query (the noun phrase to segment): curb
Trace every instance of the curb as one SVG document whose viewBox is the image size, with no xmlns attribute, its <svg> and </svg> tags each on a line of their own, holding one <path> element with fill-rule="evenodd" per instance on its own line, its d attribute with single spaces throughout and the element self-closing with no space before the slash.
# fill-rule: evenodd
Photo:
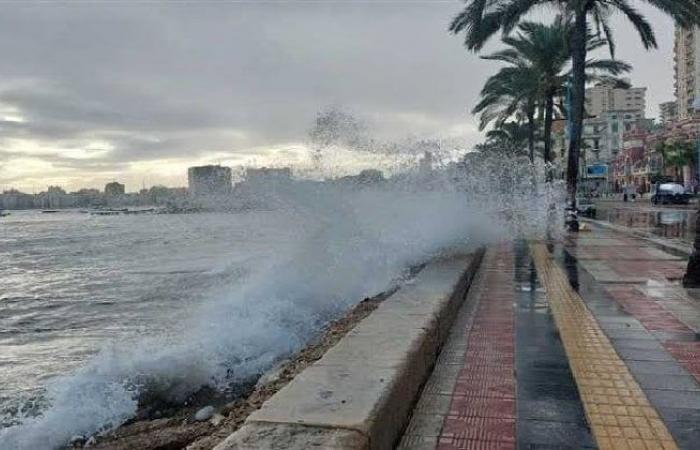
<svg viewBox="0 0 700 450">
<path fill-rule="evenodd" d="M 319 360 L 299 374 L 248 418 L 242 427 L 217 446 L 214 450 L 251 449 L 276 449 L 305 450 L 311 448 L 361 450 L 393 448 L 409 420 L 411 411 L 423 385 L 428 377 L 484 254 L 481 249 L 471 254 L 461 254 L 430 261 L 411 282 L 406 283 L 344 337 Z"/>
</svg>

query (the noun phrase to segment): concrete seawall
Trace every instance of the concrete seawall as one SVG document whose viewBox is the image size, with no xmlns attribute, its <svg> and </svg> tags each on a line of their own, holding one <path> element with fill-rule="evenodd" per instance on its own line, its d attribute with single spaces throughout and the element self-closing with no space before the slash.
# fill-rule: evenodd
<svg viewBox="0 0 700 450">
<path fill-rule="evenodd" d="M 243 427 L 217 446 L 214 450 L 249 449 L 391 449 L 409 420 L 410 412 L 420 390 L 429 375 L 459 307 L 483 256 L 483 250 L 469 254 L 460 254 L 432 261 L 410 282 L 403 286 L 349 333 L 317 362 L 305 370 L 249 417 Z"/>
</svg>

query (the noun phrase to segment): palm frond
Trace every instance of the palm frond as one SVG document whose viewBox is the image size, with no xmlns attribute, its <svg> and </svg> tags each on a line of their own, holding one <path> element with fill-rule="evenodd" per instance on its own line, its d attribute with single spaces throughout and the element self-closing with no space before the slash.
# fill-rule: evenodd
<svg viewBox="0 0 700 450">
<path fill-rule="evenodd" d="M 647 2 L 670 16 L 679 24 L 686 27 L 694 25 L 700 25 L 700 3 L 696 0 L 644 0 Z"/>
<path fill-rule="evenodd" d="M 655 35 L 651 26 L 647 20 L 633 7 L 629 4 L 627 0 L 607 0 L 611 6 L 613 6 L 622 12 L 632 24 L 637 31 L 643 44 L 646 49 L 655 48 L 658 46 L 656 40 Z"/>
</svg>

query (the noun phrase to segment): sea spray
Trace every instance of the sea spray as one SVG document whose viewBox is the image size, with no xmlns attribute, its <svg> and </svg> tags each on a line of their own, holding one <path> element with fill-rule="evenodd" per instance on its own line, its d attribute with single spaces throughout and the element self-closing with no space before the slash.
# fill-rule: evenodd
<svg viewBox="0 0 700 450">
<path fill-rule="evenodd" d="M 47 406 L 39 414 L 22 417 L 19 424 L 0 431 L 0 449 L 47 449 L 61 447 L 76 435 L 90 435 L 111 430 L 136 414 L 140 402 L 147 394 L 178 403 L 205 386 L 223 390 L 257 376 L 283 358 L 303 347 L 329 321 L 338 317 L 357 302 L 400 283 L 407 269 L 456 246 L 472 248 L 523 233 L 536 237 L 545 233 L 547 205 L 561 195 L 558 186 L 532 185 L 533 168 L 520 159 L 499 155 L 472 155 L 459 162 L 453 162 L 422 172 L 415 170 L 397 174 L 386 180 L 352 178 L 337 182 L 292 181 L 267 192 L 249 193 L 268 200 L 268 208 L 278 210 L 275 221 L 304 224 L 290 242 L 269 258 L 251 265 L 245 275 L 201 304 L 195 306 L 175 332 L 134 341 L 116 341 L 103 348 L 78 371 L 48 381 L 45 395 Z"/>
</svg>

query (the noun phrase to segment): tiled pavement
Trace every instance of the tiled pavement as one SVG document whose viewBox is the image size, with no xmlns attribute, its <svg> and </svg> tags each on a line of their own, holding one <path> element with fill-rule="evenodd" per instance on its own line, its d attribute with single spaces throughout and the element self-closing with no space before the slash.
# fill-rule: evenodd
<svg viewBox="0 0 700 450">
<path fill-rule="evenodd" d="M 566 295 L 550 284 L 546 296 L 526 244 L 505 244 L 489 250 L 431 379 L 427 383 L 399 449 L 460 449 L 667 448 L 700 449 L 700 429 L 700 308 L 696 293 L 683 290 L 676 281 L 683 275 L 685 260 L 662 251 L 646 241 L 594 226 L 593 230 L 549 247 Z M 647 409 L 629 409 L 629 405 L 605 405 L 605 383 L 585 381 L 578 372 L 575 383 L 571 369 L 587 372 L 586 359 L 618 359 L 620 369 Z M 553 318 L 560 297 L 574 296 L 578 316 L 567 325 Z M 596 341 L 595 352 L 582 356 L 576 352 L 587 346 L 570 343 L 573 330 L 576 342 L 583 339 L 577 329 L 598 329 L 603 343 Z M 644 426 L 626 441 L 606 439 L 605 433 L 632 432 L 632 421 L 639 411 L 648 411 L 646 425 L 654 425 L 650 435 Z M 581 327 L 576 322 L 590 315 L 591 326 Z M 554 306 L 547 297 L 556 295 Z M 561 340 L 569 341 L 566 352 Z"/>
</svg>

